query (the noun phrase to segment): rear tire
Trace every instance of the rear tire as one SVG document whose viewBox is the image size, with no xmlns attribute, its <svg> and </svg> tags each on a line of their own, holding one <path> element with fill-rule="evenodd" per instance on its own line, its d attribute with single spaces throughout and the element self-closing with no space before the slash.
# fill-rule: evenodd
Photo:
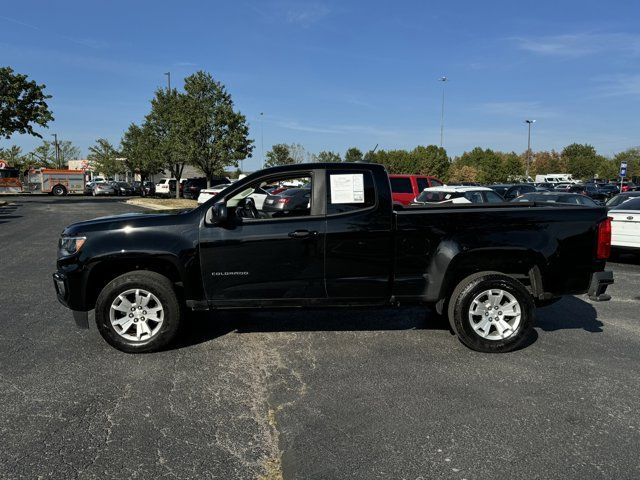
<svg viewBox="0 0 640 480">
<path fill-rule="evenodd" d="M 96 302 L 95 315 L 97 327 L 103 338 L 111 345 L 117 349 L 127 353 L 141 353 L 158 351 L 168 345 L 177 335 L 181 320 L 181 309 L 173 285 L 169 279 L 155 272 L 147 271 L 132 271 L 118 277 L 107 284 L 100 293 Z"/>
<path fill-rule="evenodd" d="M 532 297 L 524 285 L 515 279 L 506 275 L 494 272 L 480 272 L 464 279 L 454 290 L 449 301 L 448 314 L 451 327 L 463 344 L 476 351 L 488 353 L 499 353 L 512 351 L 520 346 L 531 332 L 535 319 L 535 305 Z"/>
</svg>

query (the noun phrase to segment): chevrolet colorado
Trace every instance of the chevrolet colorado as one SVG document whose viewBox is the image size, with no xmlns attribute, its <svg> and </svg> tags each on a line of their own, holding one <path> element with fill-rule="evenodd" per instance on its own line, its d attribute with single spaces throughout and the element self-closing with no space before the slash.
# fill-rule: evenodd
<svg viewBox="0 0 640 480">
<path fill-rule="evenodd" d="M 95 308 L 95 321 L 103 339 L 124 352 L 148 352 L 164 348 L 176 337 L 184 309 L 207 310 L 235 308 L 394 305 L 424 304 L 449 317 L 451 329 L 467 347 L 484 352 L 505 352 L 520 346 L 533 326 L 535 306 L 547 304 L 566 294 L 588 293 L 592 300 L 607 300 L 606 287 L 613 282 L 612 273 L 604 270 L 610 247 L 610 222 L 604 208 L 516 203 L 476 204 L 443 204 L 394 210 L 389 178 L 383 166 L 365 163 L 315 164 L 275 167 L 256 172 L 226 188 L 198 208 L 178 213 L 128 214 L 78 222 L 65 228 L 60 239 L 54 283 L 59 301 L 72 310 L 77 324 L 88 329 L 88 312 Z M 291 196 L 281 194 L 291 188 L 308 191 L 308 202 L 289 203 Z"/>
</svg>

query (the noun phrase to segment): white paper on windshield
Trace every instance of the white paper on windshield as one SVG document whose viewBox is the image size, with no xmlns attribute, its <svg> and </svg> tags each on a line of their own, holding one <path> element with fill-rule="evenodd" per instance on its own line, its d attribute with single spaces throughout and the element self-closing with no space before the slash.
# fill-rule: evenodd
<svg viewBox="0 0 640 480">
<path fill-rule="evenodd" d="M 364 203 L 364 174 L 360 173 L 356 174 L 330 174 L 330 196 L 332 204 Z"/>
</svg>

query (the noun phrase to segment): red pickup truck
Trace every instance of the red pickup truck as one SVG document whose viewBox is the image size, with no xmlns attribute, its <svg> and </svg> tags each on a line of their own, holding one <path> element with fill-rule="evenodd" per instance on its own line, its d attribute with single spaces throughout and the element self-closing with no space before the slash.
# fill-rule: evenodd
<svg viewBox="0 0 640 480">
<path fill-rule="evenodd" d="M 407 206 L 415 199 L 420 192 L 429 187 L 442 186 L 442 182 L 434 176 L 393 174 L 389 176 L 391 187 L 393 204 Z"/>
</svg>

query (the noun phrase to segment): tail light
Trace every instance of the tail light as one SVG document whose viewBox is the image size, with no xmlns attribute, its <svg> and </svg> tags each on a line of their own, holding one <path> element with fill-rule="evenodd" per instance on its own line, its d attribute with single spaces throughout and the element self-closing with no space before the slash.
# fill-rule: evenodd
<svg viewBox="0 0 640 480">
<path fill-rule="evenodd" d="M 601 222 L 598 226 L 597 259 L 601 260 L 605 260 L 609 258 L 611 250 L 611 237 L 612 233 L 611 228 L 611 217 L 607 217 L 607 219 Z"/>
<path fill-rule="evenodd" d="M 287 204 L 289 203 L 291 199 L 286 197 L 285 197 L 278 199 L 278 203 L 283 204 Z"/>
</svg>

